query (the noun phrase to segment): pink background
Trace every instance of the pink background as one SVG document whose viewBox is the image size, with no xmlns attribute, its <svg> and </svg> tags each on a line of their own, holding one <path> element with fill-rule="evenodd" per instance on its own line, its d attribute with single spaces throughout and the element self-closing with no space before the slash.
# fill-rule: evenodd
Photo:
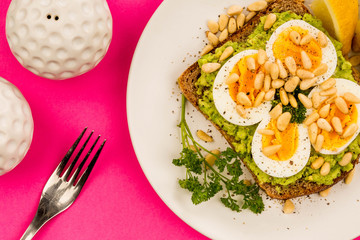
<svg viewBox="0 0 360 240">
<path fill-rule="evenodd" d="M 187 225 L 168 208 L 157 195 L 143 174 L 132 147 L 126 119 L 126 91 L 128 74 L 131 61 L 137 42 L 148 20 L 161 2 L 161 0 L 107 0 L 114 20 L 113 38 L 109 51 L 104 59 L 94 70 L 80 77 L 63 81 L 55 81 L 37 77 L 22 67 L 13 56 L 7 44 L 5 33 L 5 19 L 10 0 L 0 0 L 0 75 L 17 86 L 28 101 L 32 110 L 35 126 L 33 142 L 25 159 L 12 171 L 0 177 L 0 240 L 19 239 L 34 216 L 44 184 L 68 149 L 85 126 L 87 126 L 108 139 L 107 143 L 86 185 L 78 198 L 70 208 L 53 219 L 40 230 L 34 239 L 75 239 L 79 240 L 110 239 L 207 239 Z"/>
</svg>

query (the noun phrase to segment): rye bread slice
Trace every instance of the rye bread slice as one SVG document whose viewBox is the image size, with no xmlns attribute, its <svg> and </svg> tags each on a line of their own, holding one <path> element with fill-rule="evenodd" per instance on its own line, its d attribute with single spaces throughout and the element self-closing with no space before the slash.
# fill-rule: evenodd
<svg viewBox="0 0 360 240">
<path fill-rule="evenodd" d="M 300 179 L 288 186 L 276 185 L 268 183 L 260 183 L 256 175 L 248 168 L 257 183 L 270 197 L 278 199 L 287 199 L 310 194 L 322 191 L 342 180 L 350 173 L 348 172 L 342 172 L 340 176 L 334 179 L 334 184 L 330 185 L 322 185 Z M 228 37 L 228 38 L 216 47 L 219 47 L 228 41 L 235 41 L 240 42 L 245 40 L 253 31 L 259 22 L 261 17 L 271 12 L 280 12 L 291 11 L 299 15 L 303 15 L 310 12 L 309 11 L 301 0 L 275 0 L 264 10 L 260 12 L 248 22 L 244 26 L 244 27 Z M 199 96 L 196 93 L 195 83 L 202 73 L 197 62 L 196 62 L 188 68 L 178 79 L 179 86 L 184 95 L 190 103 L 201 112 L 198 105 Z M 219 126 L 212 122 L 214 126 L 218 129 L 232 147 L 233 137 L 229 135 L 219 127 Z M 356 81 L 360 83 L 360 73 L 353 68 L 353 75 Z M 351 162 L 354 164 L 358 163 L 358 159 Z M 203 113 L 204 117 L 208 119 L 207 115 Z"/>
</svg>

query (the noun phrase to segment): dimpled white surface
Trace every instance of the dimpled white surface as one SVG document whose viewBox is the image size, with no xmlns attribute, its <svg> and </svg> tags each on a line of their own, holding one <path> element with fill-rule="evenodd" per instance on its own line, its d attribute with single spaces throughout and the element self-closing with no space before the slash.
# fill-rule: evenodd
<svg viewBox="0 0 360 240">
<path fill-rule="evenodd" d="M 34 125 L 30 107 L 26 100 L 18 88 L 6 80 L 0 77 L 0 101 L 1 105 L 0 110 L 0 175 L 2 175 L 14 168 L 18 164 L 20 163 L 26 154 L 30 146 L 32 140 Z"/>
<path fill-rule="evenodd" d="M 112 35 L 112 17 L 106 0 L 13 0 L 9 7 L 6 20 L 6 34 L 9 45 L 13 53 L 19 62 L 26 68 L 35 74 L 50 79 L 67 79 L 84 73 L 94 68 L 103 58 L 107 51 L 111 41 Z"/>
</svg>

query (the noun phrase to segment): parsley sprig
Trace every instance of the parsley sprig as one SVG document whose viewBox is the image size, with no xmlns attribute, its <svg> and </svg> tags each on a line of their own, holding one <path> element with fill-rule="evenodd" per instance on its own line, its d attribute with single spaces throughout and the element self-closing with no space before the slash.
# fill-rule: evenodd
<svg viewBox="0 0 360 240">
<path fill-rule="evenodd" d="M 185 179 L 179 179 L 179 186 L 186 189 L 192 193 L 191 200 L 196 205 L 206 201 L 213 197 L 222 190 L 225 190 L 225 194 L 220 199 L 224 205 L 234 211 L 240 212 L 243 209 L 249 209 L 255 213 L 261 213 L 264 209 L 264 205 L 261 197 L 259 194 L 259 187 L 255 184 L 250 184 L 239 178 L 243 173 L 240 162 L 240 155 L 229 147 L 218 155 L 212 153 L 204 147 L 194 140 L 185 118 L 185 107 L 186 99 L 182 95 L 182 104 L 181 121 L 179 125 L 181 132 L 181 139 L 183 148 L 180 154 L 180 158 L 173 160 L 173 164 L 177 166 L 184 166 L 186 169 L 186 175 Z M 215 164 L 212 166 L 206 162 L 202 151 L 215 156 L 216 158 Z M 190 146 L 194 146 L 195 149 L 191 149 Z"/>
</svg>

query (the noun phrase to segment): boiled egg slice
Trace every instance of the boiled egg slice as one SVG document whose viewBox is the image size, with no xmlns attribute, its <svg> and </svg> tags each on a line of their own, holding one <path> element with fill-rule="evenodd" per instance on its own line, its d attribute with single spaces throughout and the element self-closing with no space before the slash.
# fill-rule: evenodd
<svg viewBox="0 0 360 240">
<path fill-rule="evenodd" d="M 311 61 L 311 68 L 305 70 L 312 72 L 322 64 L 326 64 L 327 68 L 326 72 L 317 76 L 318 78 L 318 83 L 320 83 L 331 77 L 334 73 L 337 65 L 337 57 L 336 50 L 330 39 L 325 35 L 324 35 L 327 41 L 326 47 L 322 47 L 317 39 L 320 31 L 306 22 L 301 20 L 291 20 L 278 27 L 274 32 L 267 43 L 266 47 L 266 51 L 270 61 L 275 62 L 275 59 L 280 59 L 285 66 L 285 59 L 290 56 L 295 60 L 297 69 L 305 69 L 302 59 L 301 52 L 304 51 Z M 290 34 L 292 31 L 296 31 L 301 39 L 308 34 L 312 37 L 310 41 L 303 45 L 294 43 L 291 39 Z"/>
<path fill-rule="evenodd" d="M 262 121 L 261 121 L 256 130 L 252 142 L 252 154 L 254 161 L 263 172 L 271 176 L 276 177 L 283 178 L 292 176 L 301 171 L 307 164 L 310 154 L 311 146 L 308 135 L 307 128 L 302 124 L 290 123 L 288 127 L 282 132 L 276 129 L 276 120 L 272 119 L 269 116 Z M 274 145 L 281 145 L 281 147 L 273 156 L 266 156 L 264 153 L 264 148 Z M 267 135 L 259 133 L 264 129 L 272 130 L 275 135 Z"/>
<path fill-rule="evenodd" d="M 256 97 L 260 90 L 254 90 L 254 80 L 256 75 L 263 67 L 256 63 L 256 69 L 252 71 L 248 70 L 246 66 L 246 58 L 250 57 L 257 58 L 257 50 L 245 50 L 235 55 L 226 62 L 219 71 L 214 81 L 213 90 L 213 97 L 216 108 L 220 115 L 230 122 L 237 125 L 246 126 L 253 125 L 259 122 L 268 115 L 271 108 L 271 101 L 263 101 L 258 107 L 249 107 L 244 109 L 246 112 L 244 117 L 240 116 L 235 107 L 240 104 L 236 102 L 236 97 L 239 92 L 244 92 L 253 104 Z M 228 84 L 226 82 L 230 74 L 234 73 L 238 73 L 239 79 L 236 83 Z"/>
<path fill-rule="evenodd" d="M 330 109 L 328 115 L 323 115 L 324 119 L 331 124 L 332 128 L 330 132 L 320 129 L 318 130 L 318 134 L 322 134 L 324 137 L 324 142 L 320 151 L 319 152 L 323 154 L 338 154 L 348 147 L 349 144 L 356 138 L 360 131 L 360 116 L 359 112 L 360 108 L 360 103 L 353 103 L 346 101 L 347 106 L 349 110 L 347 114 L 345 114 L 339 110 L 334 102 L 329 103 L 325 101 L 331 97 L 322 96 L 321 101 L 323 102 L 318 108 L 308 112 L 309 115 L 314 111 L 320 112 L 321 109 L 326 105 L 330 104 Z M 352 81 L 346 79 L 336 78 L 336 82 L 335 87 L 337 90 L 337 96 L 344 97 L 345 94 L 350 93 L 360 98 L 360 86 L 356 83 Z M 336 132 L 332 123 L 332 119 L 337 116 L 340 119 L 343 131 L 351 124 L 356 123 L 358 127 L 355 133 L 349 137 L 343 138 L 340 134 Z M 311 99 L 315 92 L 321 92 L 321 85 L 316 87 L 310 92 L 309 96 Z"/>
</svg>

